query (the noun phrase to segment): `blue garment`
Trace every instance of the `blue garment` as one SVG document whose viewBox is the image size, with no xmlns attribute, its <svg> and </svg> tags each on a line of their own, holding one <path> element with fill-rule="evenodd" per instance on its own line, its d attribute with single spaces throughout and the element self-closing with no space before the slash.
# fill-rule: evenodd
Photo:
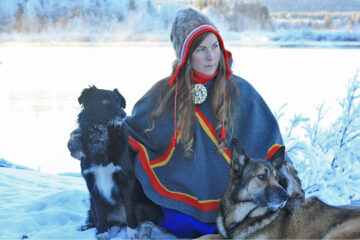
<svg viewBox="0 0 360 240">
<path fill-rule="evenodd" d="M 187 215 L 175 210 L 163 207 L 162 206 L 162 210 L 164 215 L 164 219 L 159 219 L 159 225 L 164 228 L 170 231 L 178 237 L 181 238 L 196 238 L 208 234 L 214 234 L 217 230 L 216 223 L 204 223 L 197 220 L 189 215 Z"/>
</svg>

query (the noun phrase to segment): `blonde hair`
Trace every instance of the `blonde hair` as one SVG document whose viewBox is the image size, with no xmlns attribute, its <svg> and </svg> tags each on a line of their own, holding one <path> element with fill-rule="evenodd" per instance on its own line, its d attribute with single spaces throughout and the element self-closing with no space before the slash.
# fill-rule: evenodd
<svg viewBox="0 0 360 240">
<path fill-rule="evenodd" d="M 195 104 L 193 103 L 191 91 L 193 82 L 192 81 L 192 75 L 193 69 L 191 63 L 190 57 L 195 50 L 210 32 L 206 32 L 199 35 L 193 42 L 190 48 L 186 62 L 179 72 L 178 76 L 177 97 L 177 121 L 176 126 L 177 130 L 181 126 L 180 131 L 184 154 L 189 157 L 193 154 L 193 147 L 194 137 L 191 129 L 195 120 Z M 235 96 L 239 94 L 236 86 L 231 79 L 226 80 L 226 67 L 225 63 L 224 52 L 222 51 L 219 63 L 217 76 L 211 81 L 214 81 L 214 86 L 211 93 L 212 101 L 212 111 L 216 121 L 214 126 L 217 136 L 219 136 L 221 132 L 223 121 L 225 122 L 225 127 L 228 132 L 232 131 L 234 124 L 235 109 L 232 103 Z M 160 81 L 152 88 L 155 89 L 158 84 L 162 85 L 159 96 L 159 105 L 157 109 L 151 113 L 151 127 L 144 131 L 152 131 L 155 127 L 155 121 L 154 119 L 164 112 L 165 108 L 169 111 L 174 111 L 174 101 L 176 84 L 171 87 L 168 85 L 168 81 L 175 72 L 178 65 L 177 59 L 173 64 L 173 71 L 171 76 Z M 223 152 L 226 145 L 226 139 L 219 139 L 218 152 Z M 226 100 L 224 105 L 224 89 L 225 87 Z"/>
</svg>

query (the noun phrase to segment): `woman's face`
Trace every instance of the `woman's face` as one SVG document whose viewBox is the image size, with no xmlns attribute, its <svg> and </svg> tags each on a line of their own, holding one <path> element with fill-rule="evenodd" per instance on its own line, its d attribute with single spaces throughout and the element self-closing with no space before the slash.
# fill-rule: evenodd
<svg viewBox="0 0 360 240">
<path fill-rule="evenodd" d="M 191 57 L 191 61 L 192 67 L 193 69 L 206 75 L 210 75 L 214 74 L 217 69 L 219 62 L 221 54 L 221 51 L 218 40 L 215 34 L 211 33 L 206 36 L 206 37 L 195 50 L 192 54 Z"/>
</svg>

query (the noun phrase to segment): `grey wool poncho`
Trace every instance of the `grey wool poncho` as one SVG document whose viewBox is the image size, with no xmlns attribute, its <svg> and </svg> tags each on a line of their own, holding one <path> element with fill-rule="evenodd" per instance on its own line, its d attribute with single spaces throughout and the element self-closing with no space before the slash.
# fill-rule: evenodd
<svg viewBox="0 0 360 240">
<path fill-rule="evenodd" d="M 159 93 L 161 86 L 158 84 L 138 101 L 134 107 L 131 116 L 127 117 L 124 124 L 130 135 L 130 144 L 136 153 L 135 166 L 136 175 L 143 187 L 145 194 L 154 202 L 164 207 L 173 209 L 189 215 L 203 222 L 212 223 L 216 221 L 220 200 L 226 188 L 230 175 L 231 148 L 220 155 L 216 147 L 218 138 L 214 130 L 214 118 L 211 107 L 211 94 L 205 102 L 195 107 L 195 122 L 192 129 L 194 136 L 193 148 L 194 152 L 193 157 L 186 157 L 183 153 L 183 146 L 179 140 L 175 147 L 174 141 L 173 112 L 165 111 L 155 119 L 155 129 L 149 132 L 145 132 L 151 125 L 149 114 L 157 107 Z M 238 138 L 251 158 L 264 160 L 267 156 L 270 149 L 277 144 L 283 144 L 277 121 L 260 95 L 248 82 L 232 74 L 232 80 L 240 92 L 234 102 L 236 110 L 235 125 L 233 131 L 229 132 L 225 138 L 229 144 L 232 138 Z M 213 86 L 213 80 L 204 85 L 210 93 Z"/>
</svg>

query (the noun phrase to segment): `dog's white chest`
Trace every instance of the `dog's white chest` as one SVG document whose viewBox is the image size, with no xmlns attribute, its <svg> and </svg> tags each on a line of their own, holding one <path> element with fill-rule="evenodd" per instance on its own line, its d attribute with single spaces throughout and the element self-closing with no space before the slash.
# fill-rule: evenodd
<svg viewBox="0 0 360 240">
<path fill-rule="evenodd" d="M 115 185 L 113 178 L 113 174 L 117 171 L 121 171 L 123 169 L 119 166 L 116 166 L 112 163 L 107 164 L 109 165 L 103 166 L 92 166 L 91 168 L 84 171 L 85 174 L 90 173 L 94 174 L 95 180 L 95 184 L 97 188 L 104 198 L 110 202 L 108 203 L 114 204 L 116 203 L 114 199 L 112 197 L 112 190 Z"/>
</svg>

